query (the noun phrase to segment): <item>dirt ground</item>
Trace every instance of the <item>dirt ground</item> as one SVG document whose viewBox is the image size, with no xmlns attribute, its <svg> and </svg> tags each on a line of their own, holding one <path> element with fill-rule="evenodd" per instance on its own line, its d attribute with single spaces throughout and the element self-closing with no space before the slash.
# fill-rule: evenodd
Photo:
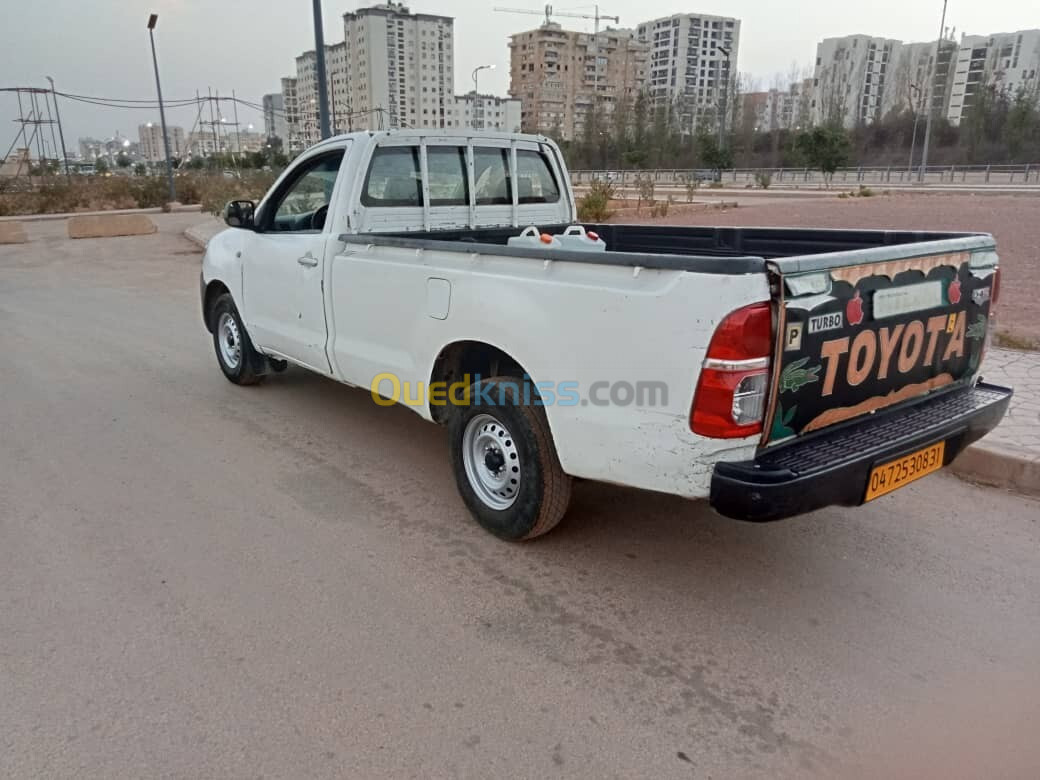
<svg viewBox="0 0 1040 780">
<path fill-rule="evenodd" d="M 1040 198 L 1029 195 L 915 194 L 880 195 L 872 198 L 791 198 L 781 201 L 772 197 L 760 204 L 745 198 L 739 208 L 670 215 L 662 219 L 639 218 L 638 222 L 665 222 L 676 224 L 738 226 L 770 226 L 985 231 L 995 235 L 1002 264 L 1002 279 L 998 318 L 1000 330 L 1034 342 L 1040 342 Z"/>
</svg>

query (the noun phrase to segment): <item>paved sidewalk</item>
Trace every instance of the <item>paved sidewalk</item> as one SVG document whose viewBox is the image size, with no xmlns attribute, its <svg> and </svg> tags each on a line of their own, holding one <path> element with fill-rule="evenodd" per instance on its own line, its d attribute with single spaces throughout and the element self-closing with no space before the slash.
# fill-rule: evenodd
<svg viewBox="0 0 1040 780">
<path fill-rule="evenodd" d="M 999 349 L 991 349 L 984 358 L 982 374 L 986 382 L 1012 387 L 1015 393 L 1008 414 L 1000 426 L 961 455 L 952 467 L 955 472 L 968 479 L 1033 495 L 1040 495 L 1040 352 Z"/>
<path fill-rule="evenodd" d="M 985 356 L 982 374 L 988 383 L 1012 387 L 1015 392 L 1008 415 L 998 428 L 960 455 L 952 467 L 953 471 L 966 479 L 1031 495 L 1040 495 L 1040 352 L 1020 351 L 993 348 Z M 203 249 L 211 237 L 225 228 L 223 221 L 213 217 L 187 229 L 184 236 Z"/>
</svg>

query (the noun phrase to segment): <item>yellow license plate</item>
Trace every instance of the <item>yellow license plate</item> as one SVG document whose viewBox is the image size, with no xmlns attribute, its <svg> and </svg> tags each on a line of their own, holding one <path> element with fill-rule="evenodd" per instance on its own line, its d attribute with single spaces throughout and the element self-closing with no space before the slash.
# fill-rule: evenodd
<svg viewBox="0 0 1040 780">
<path fill-rule="evenodd" d="M 867 487 L 865 501 L 870 501 L 893 491 L 942 468 L 945 446 L 945 442 L 939 442 L 901 458 L 876 467 L 872 470 Z"/>
</svg>

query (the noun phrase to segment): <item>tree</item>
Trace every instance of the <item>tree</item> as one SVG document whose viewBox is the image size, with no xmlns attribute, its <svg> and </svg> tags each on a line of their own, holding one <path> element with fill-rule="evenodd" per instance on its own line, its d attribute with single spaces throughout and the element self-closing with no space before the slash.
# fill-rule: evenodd
<svg viewBox="0 0 1040 780">
<path fill-rule="evenodd" d="M 104 174 L 109 171 L 109 167 L 107 162 L 102 158 L 97 158 L 94 164 L 96 173 L 100 174 Z"/>
<path fill-rule="evenodd" d="M 144 163 L 137 163 L 134 167 L 134 171 L 135 175 L 140 176 L 145 176 L 147 172 L 146 167 Z"/>
<path fill-rule="evenodd" d="M 702 125 L 702 129 L 697 136 L 696 144 L 698 157 L 702 165 L 711 169 L 716 172 L 731 168 L 733 164 L 732 153 L 728 147 L 721 147 L 718 142 L 717 136 Z"/>
<path fill-rule="evenodd" d="M 131 166 L 131 161 L 129 157 L 124 153 L 120 153 L 117 157 L 116 162 L 119 168 L 125 169 Z"/>
<path fill-rule="evenodd" d="M 847 164 L 849 158 L 850 142 L 847 132 L 839 126 L 818 126 L 802 132 L 796 137 L 796 145 L 810 167 L 818 168 L 822 172 L 825 183 L 828 187 L 834 174 L 838 168 Z"/>
</svg>

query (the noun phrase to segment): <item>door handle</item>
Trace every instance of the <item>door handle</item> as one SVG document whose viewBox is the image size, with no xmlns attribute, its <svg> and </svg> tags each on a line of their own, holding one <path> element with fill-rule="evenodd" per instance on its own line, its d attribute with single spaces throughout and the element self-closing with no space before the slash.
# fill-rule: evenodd
<svg viewBox="0 0 1040 780">
<path fill-rule="evenodd" d="M 309 267 L 316 267 L 319 261 L 308 253 L 308 255 L 298 258 L 297 262 L 302 266 Z"/>
</svg>

